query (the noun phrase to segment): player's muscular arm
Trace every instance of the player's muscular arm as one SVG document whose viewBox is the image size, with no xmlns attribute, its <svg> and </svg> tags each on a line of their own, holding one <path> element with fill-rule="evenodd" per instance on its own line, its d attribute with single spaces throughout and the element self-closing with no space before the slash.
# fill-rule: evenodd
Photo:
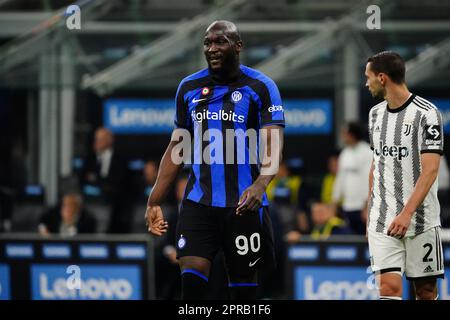
<svg viewBox="0 0 450 320">
<path fill-rule="evenodd" d="M 176 164 L 172 159 L 172 155 L 175 145 L 179 142 L 175 141 L 171 141 L 168 146 L 161 160 L 156 181 L 148 200 L 147 206 L 159 205 L 163 202 L 168 191 L 173 182 L 176 178 L 180 169 L 182 168 L 183 164 Z"/>
<path fill-rule="evenodd" d="M 148 231 L 159 236 L 167 231 L 168 225 L 164 218 L 160 205 L 163 201 L 168 191 L 183 165 L 182 163 L 178 164 L 173 162 L 172 156 L 174 148 L 178 142 L 176 141 L 171 141 L 168 146 L 162 158 L 158 172 L 157 178 L 147 203 L 147 209 L 145 215 Z"/>
<path fill-rule="evenodd" d="M 283 142 L 284 140 L 283 128 L 276 125 L 271 125 L 263 128 L 261 131 L 262 138 L 260 147 L 265 151 L 263 156 L 260 175 L 258 177 L 251 186 L 244 191 L 240 197 L 236 214 L 241 214 L 246 211 L 256 211 L 262 204 L 262 197 L 268 185 L 277 173 L 282 157 Z"/>
<path fill-rule="evenodd" d="M 417 209 L 423 202 L 438 174 L 440 159 L 440 155 L 435 153 L 423 153 L 421 156 L 422 170 L 414 189 L 404 208 L 398 216 L 393 221 L 388 230 L 388 235 L 402 237 L 405 235 L 410 223 L 412 216 Z"/>
</svg>

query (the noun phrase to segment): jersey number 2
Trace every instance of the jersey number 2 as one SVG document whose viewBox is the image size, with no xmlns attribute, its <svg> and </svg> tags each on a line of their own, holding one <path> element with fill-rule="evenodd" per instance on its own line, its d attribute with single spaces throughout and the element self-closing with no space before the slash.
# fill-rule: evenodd
<svg viewBox="0 0 450 320">
<path fill-rule="evenodd" d="M 423 245 L 423 248 L 428 248 L 428 250 L 424 257 L 423 258 L 423 262 L 430 262 L 434 260 L 431 258 L 429 258 L 429 256 L 431 253 L 433 248 L 432 244 L 428 243 L 427 243 Z"/>
</svg>

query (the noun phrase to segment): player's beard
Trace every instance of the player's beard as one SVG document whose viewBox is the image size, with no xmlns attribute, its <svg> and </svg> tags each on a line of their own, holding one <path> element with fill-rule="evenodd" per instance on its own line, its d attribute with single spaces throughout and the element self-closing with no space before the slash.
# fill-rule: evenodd
<svg viewBox="0 0 450 320">
<path fill-rule="evenodd" d="M 235 72 L 239 67 L 239 56 L 235 53 L 230 54 L 224 55 L 220 69 L 213 69 L 209 66 L 210 69 L 212 73 L 216 75 L 219 79 L 225 80 L 231 78 L 235 77 Z"/>
<path fill-rule="evenodd" d="M 371 92 L 372 96 L 377 99 L 384 99 L 386 95 L 386 90 L 383 86 L 379 85 L 376 89 Z"/>
</svg>

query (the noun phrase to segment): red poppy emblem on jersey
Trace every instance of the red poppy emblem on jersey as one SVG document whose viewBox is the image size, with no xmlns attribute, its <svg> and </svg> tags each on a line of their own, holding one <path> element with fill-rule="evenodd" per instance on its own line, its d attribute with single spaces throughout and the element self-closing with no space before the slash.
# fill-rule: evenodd
<svg viewBox="0 0 450 320">
<path fill-rule="evenodd" d="M 202 95 L 206 95 L 210 92 L 209 88 L 205 87 L 202 89 Z"/>
</svg>

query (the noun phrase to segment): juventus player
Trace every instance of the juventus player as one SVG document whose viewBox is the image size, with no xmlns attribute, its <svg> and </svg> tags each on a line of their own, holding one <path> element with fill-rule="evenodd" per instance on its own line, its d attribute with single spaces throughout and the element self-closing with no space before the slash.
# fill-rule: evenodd
<svg viewBox="0 0 450 320">
<path fill-rule="evenodd" d="M 373 151 L 373 160 L 369 178 L 369 207 L 368 236 L 372 270 L 376 273 L 379 286 L 380 299 L 391 299 L 400 300 L 402 296 L 402 275 L 413 281 L 416 299 L 438 299 L 436 278 L 444 276 L 442 247 L 440 236 L 440 207 L 437 197 L 437 177 L 441 155 L 443 154 L 442 119 L 440 112 L 432 103 L 414 94 L 410 93 L 405 83 L 405 63 L 401 56 L 393 52 L 381 52 L 369 58 L 366 67 L 367 86 L 373 97 L 384 98 L 384 101 L 373 107 L 369 114 L 369 132 L 371 147 Z"/>
</svg>

